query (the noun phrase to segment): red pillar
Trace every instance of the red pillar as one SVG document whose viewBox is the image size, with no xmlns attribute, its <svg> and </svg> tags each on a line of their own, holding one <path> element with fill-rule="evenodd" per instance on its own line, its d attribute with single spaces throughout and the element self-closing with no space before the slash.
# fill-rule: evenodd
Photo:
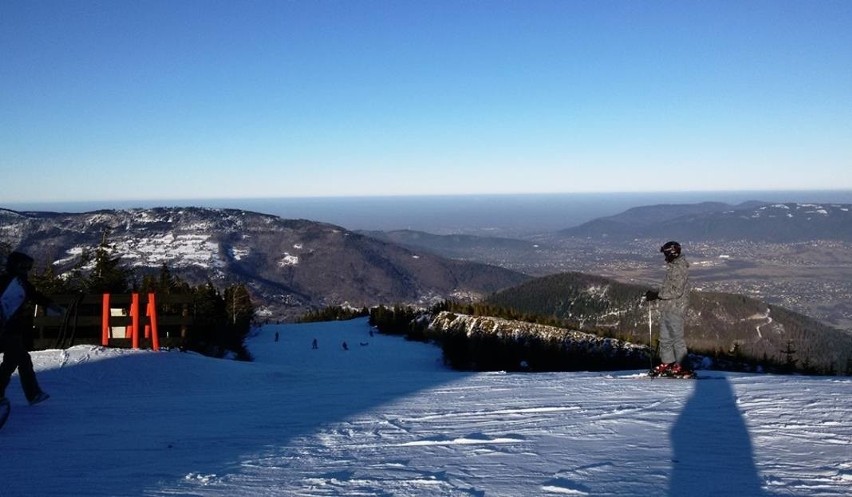
<svg viewBox="0 0 852 497">
<path fill-rule="evenodd" d="M 132 349 L 139 349 L 139 333 L 138 333 L 140 321 L 139 306 L 139 293 L 132 293 L 131 306 L 130 312 L 132 321 Z"/>
<path fill-rule="evenodd" d="M 151 332 L 152 348 L 155 352 L 159 350 L 158 327 L 158 323 L 156 309 L 156 304 L 155 293 L 148 293 L 148 305 L 147 314 L 149 318 Z"/>
<path fill-rule="evenodd" d="M 104 293 L 102 297 L 102 346 L 109 346 L 110 328 L 110 293 Z"/>
</svg>

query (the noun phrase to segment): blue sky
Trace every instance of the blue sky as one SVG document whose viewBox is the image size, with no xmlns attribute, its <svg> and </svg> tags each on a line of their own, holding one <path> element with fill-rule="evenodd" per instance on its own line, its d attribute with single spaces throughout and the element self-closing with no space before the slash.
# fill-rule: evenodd
<svg viewBox="0 0 852 497">
<path fill-rule="evenodd" d="M 44 201 L 438 194 L 827 189 L 852 189 L 852 1 L 539 1 L 535 0 L 327 1 L 74 1 L 2 0 L 0 8 L 0 203 Z"/>
</svg>

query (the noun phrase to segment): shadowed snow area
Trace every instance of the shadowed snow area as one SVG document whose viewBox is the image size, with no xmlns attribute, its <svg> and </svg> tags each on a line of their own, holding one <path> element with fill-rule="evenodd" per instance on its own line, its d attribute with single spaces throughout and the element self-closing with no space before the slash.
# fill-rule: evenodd
<svg viewBox="0 0 852 497">
<path fill-rule="evenodd" d="M 13 412 L 0 434 L 0 496 L 166 496 L 398 496 L 671 495 L 849 495 L 852 485 L 852 381 L 846 377 L 769 376 L 707 372 L 702 380 L 650 380 L 632 372 L 520 374 L 454 372 L 443 367 L 438 347 L 371 333 L 366 321 L 265 326 L 248 341 L 256 362 L 243 363 L 178 352 L 130 351 L 87 346 L 33 353 L 41 385 L 53 396 L 44 404 L 28 407 L 15 377 L 7 390 Z"/>
</svg>

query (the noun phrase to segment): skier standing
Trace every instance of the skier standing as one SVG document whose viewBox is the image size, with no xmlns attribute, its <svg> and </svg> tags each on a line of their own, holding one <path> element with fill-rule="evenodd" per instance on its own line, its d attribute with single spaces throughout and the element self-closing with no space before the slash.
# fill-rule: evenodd
<svg viewBox="0 0 852 497">
<path fill-rule="evenodd" d="M 688 263 L 681 253 L 681 245 L 675 241 L 669 241 L 659 249 L 664 254 L 666 262 L 666 274 L 659 291 L 653 290 L 646 291 L 645 298 L 649 301 L 660 300 L 660 324 L 659 351 L 661 363 L 651 370 L 650 376 L 692 377 L 694 374 L 686 363 L 688 353 L 684 338 L 684 318 L 689 298 Z"/>
<path fill-rule="evenodd" d="M 37 381 L 32 361 L 24 340 L 24 335 L 28 330 L 32 330 L 32 324 L 23 308 L 28 301 L 46 306 L 53 312 L 62 312 L 61 308 L 55 306 L 49 298 L 38 292 L 28 280 L 28 273 L 32 268 L 34 259 L 20 252 L 11 252 L 7 258 L 5 267 L 6 272 L 0 276 L 0 342 L 4 349 L 3 359 L 0 365 L 0 400 L 5 400 L 5 392 L 14 371 L 18 370 L 21 384 L 28 402 L 32 405 L 45 400 L 50 396 L 42 391 Z"/>
</svg>

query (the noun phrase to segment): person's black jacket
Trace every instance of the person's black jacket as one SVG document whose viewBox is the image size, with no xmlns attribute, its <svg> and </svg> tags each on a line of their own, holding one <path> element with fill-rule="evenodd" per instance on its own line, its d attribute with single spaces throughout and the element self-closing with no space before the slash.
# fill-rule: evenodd
<svg viewBox="0 0 852 497">
<path fill-rule="evenodd" d="M 46 306 L 54 305 L 51 299 L 40 292 L 25 278 L 17 277 L 25 293 L 25 298 L 23 304 L 10 316 L 6 316 L 6 320 L 2 325 L 2 335 L 8 334 L 15 335 L 22 335 L 28 330 L 32 329 L 33 316 L 31 303 Z M 0 296 L 3 293 L 9 284 L 16 276 L 8 273 L 0 274 Z"/>
</svg>

